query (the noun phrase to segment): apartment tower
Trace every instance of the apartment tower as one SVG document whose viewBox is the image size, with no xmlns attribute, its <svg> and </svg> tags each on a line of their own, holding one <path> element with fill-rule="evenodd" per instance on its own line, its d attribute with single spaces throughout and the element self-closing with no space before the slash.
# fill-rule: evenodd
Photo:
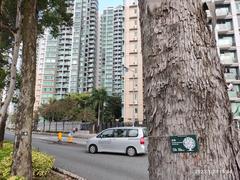
<svg viewBox="0 0 240 180">
<path fill-rule="evenodd" d="M 100 56 L 101 70 L 100 68 L 101 74 L 101 86 L 105 88 L 109 95 L 122 95 L 122 74 L 123 70 L 122 66 L 123 62 L 123 41 L 124 43 L 123 34 L 123 6 L 119 6 L 115 8 L 109 7 L 104 10 L 101 16 L 100 31 Z"/>
<path fill-rule="evenodd" d="M 228 89 L 228 93 L 231 103 L 233 115 L 236 120 L 240 119 L 240 76 L 239 72 L 240 60 L 240 36 L 239 32 L 240 26 L 240 1 L 234 0 L 215 0 L 216 15 L 217 23 L 215 31 L 216 35 L 216 40 L 220 57 L 221 62 L 224 66 L 224 75 L 227 83 Z"/>
<path fill-rule="evenodd" d="M 125 0 L 124 5 L 124 64 L 124 86 L 123 107 L 124 105 L 123 111 L 124 123 L 131 125 L 137 122 L 141 124 L 144 120 L 143 111 L 143 79 L 142 60 L 141 39 L 141 35 L 139 19 L 139 15 L 138 0 Z"/>
<path fill-rule="evenodd" d="M 59 37 L 53 38 L 50 34 L 49 30 L 46 30 L 43 37 L 39 41 L 38 47 L 37 68 L 36 91 L 36 98 L 35 109 L 44 103 L 48 102 L 50 97 L 60 99 L 69 93 L 73 93 L 91 91 L 96 85 L 96 80 L 95 76 L 96 72 L 97 50 L 98 10 L 98 0 L 68 0 L 67 3 L 69 4 L 68 11 L 73 14 L 73 27 L 63 27 L 61 28 Z"/>
</svg>

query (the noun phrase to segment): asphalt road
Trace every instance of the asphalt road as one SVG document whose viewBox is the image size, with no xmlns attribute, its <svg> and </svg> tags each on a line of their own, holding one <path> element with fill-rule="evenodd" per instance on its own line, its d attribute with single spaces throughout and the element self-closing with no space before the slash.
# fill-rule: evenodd
<svg viewBox="0 0 240 180">
<path fill-rule="evenodd" d="M 89 180 L 148 180 L 148 170 L 147 172 L 148 164 L 147 155 L 142 155 L 134 157 L 129 157 L 125 155 L 117 154 L 102 153 L 92 154 L 87 153 L 84 143 L 78 144 L 67 145 L 59 144 L 52 140 L 51 137 L 40 138 L 40 136 L 33 136 L 33 147 L 52 155 L 56 158 L 55 166 L 61 168 L 65 169 Z M 11 134 L 7 133 L 4 139 L 13 140 L 14 136 Z"/>
</svg>

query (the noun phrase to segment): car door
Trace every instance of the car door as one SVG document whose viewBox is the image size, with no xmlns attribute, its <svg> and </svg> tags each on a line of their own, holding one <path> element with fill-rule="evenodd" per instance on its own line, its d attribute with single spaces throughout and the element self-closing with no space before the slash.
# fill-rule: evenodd
<svg viewBox="0 0 240 180">
<path fill-rule="evenodd" d="M 112 145 L 114 152 L 124 153 L 126 152 L 127 140 L 127 129 L 115 129 L 114 132 L 114 136 L 112 140 Z"/>
<path fill-rule="evenodd" d="M 113 133 L 113 129 L 109 129 L 104 131 L 100 134 L 98 141 L 99 151 L 110 152 L 112 152 L 112 143 Z"/>
</svg>

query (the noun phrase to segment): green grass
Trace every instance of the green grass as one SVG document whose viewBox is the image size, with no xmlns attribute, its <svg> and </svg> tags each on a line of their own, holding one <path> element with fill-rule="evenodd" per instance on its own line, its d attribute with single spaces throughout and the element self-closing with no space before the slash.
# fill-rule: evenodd
<svg viewBox="0 0 240 180">
<path fill-rule="evenodd" d="M 4 148 L 0 149 L 0 161 L 5 157 L 10 155 L 13 149 L 13 147 L 12 143 L 8 142 L 4 142 L 3 147 Z"/>
</svg>

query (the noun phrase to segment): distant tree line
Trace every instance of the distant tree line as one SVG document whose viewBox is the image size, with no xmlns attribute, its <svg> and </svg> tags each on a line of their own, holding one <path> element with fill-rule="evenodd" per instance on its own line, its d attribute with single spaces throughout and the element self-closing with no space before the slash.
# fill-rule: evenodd
<svg viewBox="0 0 240 180">
<path fill-rule="evenodd" d="M 121 97 L 117 96 L 108 96 L 106 91 L 103 87 L 99 89 L 95 89 L 90 93 L 75 93 L 67 95 L 65 98 L 57 100 L 58 99 L 51 98 L 47 104 L 43 104 L 38 110 L 36 118 L 42 117 L 44 120 L 44 125 L 46 120 L 48 121 L 50 127 L 52 122 L 78 121 L 85 122 L 89 122 L 97 126 L 98 129 L 102 129 L 100 128 L 101 123 L 115 122 L 116 120 L 121 118 Z"/>
</svg>

